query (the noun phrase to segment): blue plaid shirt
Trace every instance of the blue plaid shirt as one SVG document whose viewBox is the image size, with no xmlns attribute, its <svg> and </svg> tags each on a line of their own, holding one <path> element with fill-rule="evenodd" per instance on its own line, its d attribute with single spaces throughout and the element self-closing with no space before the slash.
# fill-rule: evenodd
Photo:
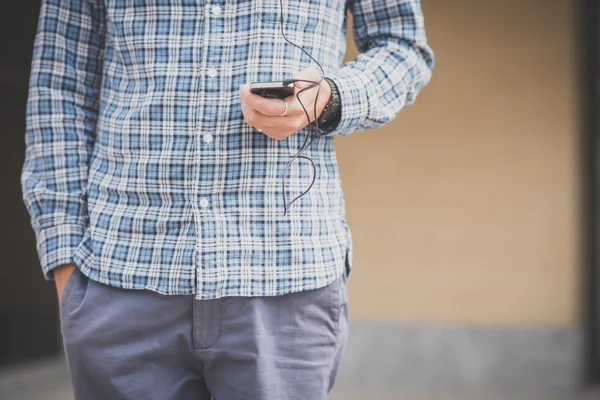
<svg viewBox="0 0 600 400">
<path fill-rule="evenodd" d="M 334 147 L 334 137 L 380 126 L 395 118 L 429 80 L 435 59 L 426 41 L 423 17 L 419 0 L 284 0 L 284 28 L 288 39 L 309 51 L 340 90 L 342 118 L 334 131 L 319 136 L 305 153 L 316 163 L 317 176 L 313 188 L 283 215 L 281 176 L 288 161 L 303 145 L 308 127 L 283 140 L 274 140 L 244 122 L 238 90 L 242 83 L 287 79 L 313 63 L 302 51 L 286 42 L 279 31 L 279 0 L 43 0 L 35 39 L 27 106 L 26 153 L 22 173 L 23 196 L 36 234 L 38 252 L 46 279 L 52 279 L 51 271 L 60 264 L 74 263 L 91 279 L 117 287 L 150 290 L 165 294 L 194 294 L 199 300 L 227 296 L 268 296 L 319 288 L 333 281 L 352 265 L 352 240 L 345 216 L 344 199 Z M 305 160 L 296 160 L 288 170 L 288 200 L 303 192 L 312 181 L 313 167 Z M 354 38 L 361 54 L 353 61 L 342 63 L 346 47 L 346 8 L 354 15 Z"/>
</svg>

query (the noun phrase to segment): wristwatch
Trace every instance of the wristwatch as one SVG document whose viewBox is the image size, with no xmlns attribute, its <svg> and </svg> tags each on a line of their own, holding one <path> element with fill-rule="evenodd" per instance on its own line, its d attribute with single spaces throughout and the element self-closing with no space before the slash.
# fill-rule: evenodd
<svg viewBox="0 0 600 400">
<path fill-rule="evenodd" d="M 325 77 L 331 88 L 331 96 L 329 100 L 321 114 L 317 119 L 319 130 L 326 134 L 334 130 L 337 126 L 341 118 L 341 101 L 339 91 L 335 83 L 329 78 Z"/>
</svg>

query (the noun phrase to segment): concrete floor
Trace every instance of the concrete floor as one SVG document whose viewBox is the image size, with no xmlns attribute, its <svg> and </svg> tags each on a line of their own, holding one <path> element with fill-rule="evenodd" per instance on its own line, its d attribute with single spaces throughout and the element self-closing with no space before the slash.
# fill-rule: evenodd
<svg viewBox="0 0 600 400">
<path fill-rule="evenodd" d="M 73 400 L 66 366 L 63 360 L 47 360 L 6 370 L 0 370 L 0 400 Z M 527 394 L 521 393 L 502 394 L 498 393 L 438 393 L 409 392 L 401 393 L 396 393 L 384 390 L 366 391 L 354 388 L 335 387 L 328 400 L 363 400 L 367 399 L 382 400 L 600 400 L 600 391 L 583 391 L 579 393 L 531 393 Z"/>
</svg>

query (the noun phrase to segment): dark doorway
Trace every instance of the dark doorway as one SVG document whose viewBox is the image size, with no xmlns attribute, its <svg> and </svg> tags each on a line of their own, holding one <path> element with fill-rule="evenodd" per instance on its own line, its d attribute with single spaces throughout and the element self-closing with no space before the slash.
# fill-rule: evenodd
<svg viewBox="0 0 600 400">
<path fill-rule="evenodd" d="M 39 0 L 22 0 L 3 3 L 0 16 L 0 116 L 2 145 L 0 146 L 1 192 L 0 200 L 2 217 L 0 236 L 2 259 L 0 270 L 0 366 L 55 355 L 60 352 L 56 297 L 53 284 L 44 281 L 36 251 L 34 234 L 21 196 L 20 175 L 24 154 L 25 108 L 32 50 L 40 4 Z"/>
</svg>

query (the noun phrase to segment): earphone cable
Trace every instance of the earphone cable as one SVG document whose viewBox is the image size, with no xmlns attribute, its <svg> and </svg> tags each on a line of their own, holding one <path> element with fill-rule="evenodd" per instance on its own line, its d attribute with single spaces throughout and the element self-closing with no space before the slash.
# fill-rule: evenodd
<svg viewBox="0 0 600 400">
<path fill-rule="evenodd" d="M 321 73 L 319 81 L 315 81 L 299 79 L 290 79 L 284 80 L 284 84 L 299 82 L 307 82 L 313 84 L 298 91 L 296 96 L 307 118 L 308 124 L 308 133 L 304 142 L 300 149 L 290 160 L 287 164 L 284 170 L 282 180 L 282 193 L 285 216 L 294 202 L 306 194 L 311 189 L 315 182 L 317 173 L 315 164 L 311 158 L 300 154 L 308 149 L 314 140 L 318 135 L 319 127 L 316 115 L 317 111 L 317 103 L 319 95 L 321 82 L 324 80 L 324 71 L 320 63 L 311 56 L 306 50 L 289 40 L 286 36 L 283 27 L 283 5 L 282 0 L 279 0 L 280 8 L 280 28 L 282 36 L 286 41 L 302 51 L 319 66 Z M 286 191 L 286 187 L 285 183 L 288 169 L 296 159 L 305 159 L 309 161 L 313 169 L 313 178 L 308 188 L 302 193 L 296 197 L 287 204 Z M 315 119 L 315 124 L 316 132 L 313 133 L 313 127 L 310 121 L 310 117 L 299 96 L 304 91 L 314 88 L 315 86 L 319 86 L 315 98 L 313 112 Z M 266 22 L 259 16 L 263 22 Z"/>
</svg>

